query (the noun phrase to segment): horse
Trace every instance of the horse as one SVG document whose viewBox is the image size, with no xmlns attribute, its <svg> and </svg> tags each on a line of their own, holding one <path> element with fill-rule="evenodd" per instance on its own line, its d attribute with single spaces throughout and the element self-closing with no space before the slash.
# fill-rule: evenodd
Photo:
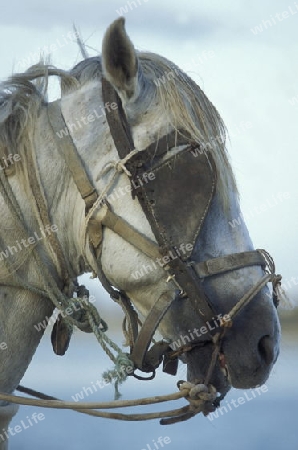
<svg viewBox="0 0 298 450">
<path fill-rule="evenodd" d="M 225 145 L 226 130 L 219 113 L 197 84 L 172 62 L 157 54 L 137 51 L 127 34 L 123 17 L 110 24 L 104 36 L 101 56 L 87 57 L 69 71 L 60 70 L 44 62 L 40 62 L 23 73 L 15 74 L 2 84 L 0 100 L 1 196 L 1 221 L 0 342 L 4 343 L 0 352 L 0 392 L 11 394 L 17 388 L 43 335 L 43 329 L 37 330 L 36 324 L 51 316 L 56 306 L 47 291 L 51 278 L 61 293 L 70 289 L 70 281 L 85 273 L 101 271 L 106 282 L 130 299 L 135 309 L 146 319 L 157 299 L 167 297 L 167 305 L 155 326 L 171 349 L 184 348 L 178 356 L 187 366 L 187 378 L 191 383 L 204 379 L 214 353 L 214 341 L 210 335 L 212 326 L 210 319 L 207 326 L 203 308 L 212 312 L 213 328 L 221 327 L 223 316 L 229 314 L 241 299 L 264 275 L 264 265 L 253 258 L 249 263 L 232 265 L 229 270 L 215 271 L 211 276 L 201 275 L 199 296 L 209 299 L 207 305 L 199 298 L 197 308 L 179 284 L 179 270 L 174 273 L 165 269 L 170 260 L 181 258 L 187 279 L 192 262 L 198 265 L 214 261 L 222 263 L 232 254 L 256 254 L 244 220 L 236 226 L 230 226 L 241 213 L 236 183 Z M 263 283 L 232 319 L 232 326 L 226 326 L 208 379 L 218 393 L 224 394 L 232 387 L 245 389 L 259 386 L 266 381 L 279 354 L 280 328 L 276 306 L 267 283 Z M 161 264 L 109 226 L 91 220 L 105 208 L 122 220 L 155 249 L 160 250 L 157 235 L 139 196 L 131 194 L 129 161 L 153 147 L 152 161 L 159 142 L 171 133 L 175 139 L 157 158 L 163 167 L 176 168 L 175 177 L 170 178 L 174 192 L 188 186 L 188 175 L 183 169 L 184 154 L 189 142 L 195 143 L 192 152 L 187 151 L 187 158 L 193 157 L 193 165 L 203 156 L 204 167 L 201 171 L 203 195 L 199 202 L 192 182 L 190 192 L 174 198 L 171 204 L 177 213 L 166 219 L 172 233 L 183 224 L 186 233 L 175 246 L 175 258 L 161 252 Z M 87 178 L 102 201 L 91 202 L 86 216 L 86 204 L 74 176 L 60 145 L 66 135 L 70 137 Z M 109 113 L 121 109 L 135 147 L 126 159 L 120 156 L 107 117 Z M 7 449 L 8 425 L 18 409 L 14 404 L 0 401 L 0 449 Z M 47 101 L 48 78 L 57 76 L 61 83 L 61 99 L 55 102 Z M 107 101 L 101 90 L 104 79 L 112 88 L 119 101 Z M 193 217 L 201 223 L 194 239 L 189 240 L 187 228 Z M 63 116 L 65 128 L 55 129 L 49 115 L 50 107 L 54 118 L 58 113 Z M 94 236 L 98 235 L 99 251 L 93 252 L 88 235 L 92 221 Z M 166 203 L 172 195 L 165 182 L 152 204 L 162 197 Z M 201 212 L 205 182 L 210 184 L 213 192 Z M 137 179 L 139 184 L 150 186 L 157 171 Z M 188 212 L 183 208 L 188 199 L 196 198 L 195 208 Z M 176 190 L 174 184 L 184 180 Z M 207 174 L 213 173 L 211 183 Z M 186 350 L 182 343 L 191 345 Z"/>
</svg>

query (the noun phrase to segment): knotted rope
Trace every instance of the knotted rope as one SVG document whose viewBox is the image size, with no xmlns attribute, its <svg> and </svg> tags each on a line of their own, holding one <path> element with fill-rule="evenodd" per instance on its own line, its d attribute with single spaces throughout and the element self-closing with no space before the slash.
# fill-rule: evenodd
<svg viewBox="0 0 298 450">
<path fill-rule="evenodd" d="M 160 421 L 161 425 L 169 425 L 180 422 L 185 421 L 198 414 L 202 412 L 205 417 L 211 412 L 215 411 L 216 408 L 214 404 L 217 398 L 217 391 L 215 387 L 211 384 L 207 385 L 202 383 L 196 384 L 184 381 L 181 381 L 177 384 L 180 391 L 185 393 L 184 395 L 185 399 L 189 402 L 189 406 L 187 408 L 182 414 L 170 418 L 163 419 Z"/>
<path fill-rule="evenodd" d="M 228 320 L 224 321 L 221 319 L 223 327 L 232 327 L 232 321 L 236 316 L 257 294 L 268 282 L 271 282 L 273 287 L 273 292 L 274 302 L 276 307 L 282 299 L 282 297 L 286 295 L 284 291 L 281 287 L 281 282 L 282 276 L 278 274 L 275 274 L 275 265 L 272 257 L 266 250 L 262 249 L 257 249 L 263 256 L 265 260 L 267 265 L 265 270 L 266 274 L 245 294 L 243 296 L 230 311 L 226 316 L 228 317 Z"/>
<path fill-rule="evenodd" d="M 134 149 L 124 158 L 113 161 L 108 162 L 105 166 L 100 172 L 96 178 L 96 182 L 100 179 L 108 172 L 114 168 L 114 172 L 110 180 L 107 184 L 105 188 L 100 194 L 96 200 L 86 216 L 85 221 L 85 238 L 86 236 L 89 222 L 94 213 L 103 203 L 106 198 L 108 193 L 112 187 L 118 175 L 124 172 L 129 177 L 131 177 L 131 173 L 128 170 L 125 165 L 134 155 L 138 153 L 138 150 Z"/>
<path fill-rule="evenodd" d="M 180 380 L 178 384 L 179 391 L 168 395 L 141 398 L 136 400 L 120 400 L 109 402 L 67 402 L 21 386 L 17 387 L 19 391 L 38 398 L 40 400 L 0 393 L 0 400 L 11 402 L 16 404 L 49 408 L 62 409 L 67 409 L 92 416 L 125 421 L 143 421 L 161 418 L 161 425 L 168 425 L 186 420 L 201 412 L 205 415 L 215 410 L 214 403 L 217 397 L 216 390 L 212 385 L 206 386 L 203 384 L 194 384 Z M 151 405 L 166 402 L 179 400 L 185 398 L 190 404 L 179 408 L 167 411 L 161 411 L 150 413 L 127 414 L 119 413 L 112 413 L 105 411 L 97 411 L 100 409 L 110 409 Z"/>
</svg>

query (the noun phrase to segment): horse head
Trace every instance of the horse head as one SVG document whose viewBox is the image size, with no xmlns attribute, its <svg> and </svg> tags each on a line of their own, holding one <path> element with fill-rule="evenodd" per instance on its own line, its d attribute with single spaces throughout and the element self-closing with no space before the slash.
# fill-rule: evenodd
<svg viewBox="0 0 298 450">
<path fill-rule="evenodd" d="M 70 73 L 77 83 L 71 90 L 66 82 L 61 101 L 61 110 L 70 133 L 85 168 L 101 198 L 91 210 L 93 214 L 106 206 L 136 232 L 150 241 L 156 250 L 159 244 L 156 231 L 137 195 L 132 195 L 130 167 L 138 167 L 129 164 L 136 154 L 145 154 L 149 147 L 152 151 L 151 162 L 157 156 L 159 163 L 156 171 L 143 171 L 141 177 L 134 178 L 134 183 L 147 184 L 150 196 L 150 182 L 162 167 L 170 166 L 173 170 L 170 189 L 166 182 L 149 202 L 170 205 L 166 220 L 172 236 L 177 235 L 173 243 L 175 256 L 163 253 L 160 258 L 152 258 L 109 226 L 103 226 L 100 232 L 100 251 L 95 262 L 86 239 L 82 257 L 95 272 L 99 264 L 108 283 L 127 295 L 144 318 L 149 315 L 156 300 L 166 298 L 167 304 L 156 323 L 164 339 L 187 365 L 189 381 L 205 381 L 209 370 L 208 381 L 224 394 L 231 385 L 238 388 L 251 388 L 265 382 L 278 356 L 280 329 L 275 305 L 268 287 L 263 283 L 254 293 L 253 288 L 264 276 L 264 265 L 255 252 L 241 213 L 236 185 L 225 147 L 225 128 L 218 112 L 199 87 L 173 63 L 156 54 L 137 52 L 125 31 L 124 19 L 118 19 L 108 28 L 103 41 L 102 57 L 89 58 L 77 65 Z M 193 303 L 187 290 L 182 293 L 177 278 L 166 270 L 167 262 L 176 258 L 183 261 L 184 266 L 193 266 L 202 269 L 197 297 Z M 119 157 L 119 145 L 106 119 L 112 111 L 120 108 L 128 129 L 133 149 L 124 159 Z M 227 265 L 228 255 L 238 255 L 243 252 L 247 256 L 250 251 L 249 262 L 230 265 L 228 270 L 218 270 L 210 274 L 203 271 L 216 261 Z M 187 142 L 195 143 L 188 155 L 200 170 L 196 185 L 190 173 L 183 171 L 183 161 L 180 157 L 187 146 Z M 222 332 L 222 318 L 230 313 L 247 292 L 252 292 L 248 302 L 241 308 Z M 101 90 L 102 76 L 116 93 L 119 103 L 105 100 Z M 158 154 L 158 145 L 163 138 L 174 133 L 174 140 L 164 153 Z M 83 216 L 83 203 L 77 203 L 77 207 Z M 189 233 L 190 223 L 195 223 L 193 234 Z M 213 350 L 218 337 L 217 353 Z M 213 358 L 212 371 L 209 363 Z M 201 197 L 196 197 L 198 190 Z"/>
</svg>

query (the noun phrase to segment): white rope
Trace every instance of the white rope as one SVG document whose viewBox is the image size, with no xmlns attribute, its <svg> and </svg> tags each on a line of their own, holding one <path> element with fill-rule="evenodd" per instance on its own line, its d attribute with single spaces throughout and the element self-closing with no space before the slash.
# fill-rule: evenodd
<svg viewBox="0 0 298 450">
<path fill-rule="evenodd" d="M 125 172 L 128 177 L 132 176 L 128 169 L 126 168 L 125 164 L 134 156 L 138 153 L 139 153 L 139 150 L 135 149 L 128 153 L 125 157 L 125 158 L 114 161 L 108 162 L 106 165 L 99 174 L 96 179 L 97 182 L 106 172 L 112 168 L 115 168 L 119 173 L 124 172 Z"/>
<path fill-rule="evenodd" d="M 114 173 L 104 189 L 100 194 L 89 211 L 85 219 L 84 229 L 82 243 L 82 247 L 81 249 L 83 253 L 86 246 L 88 239 L 88 228 L 89 222 L 93 215 L 96 210 L 105 203 L 106 198 L 108 193 L 112 187 L 118 175 L 123 172 L 129 177 L 131 177 L 131 173 L 127 169 L 125 165 L 131 158 L 139 152 L 137 149 L 133 149 L 125 158 L 114 161 L 108 162 L 105 166 L 100 172 L 96 179 L 96 182 L 109 171 L 114 168 Z"/>
<path fill-rule="evenodd" d="M 59 409 L 69 409 L 81 413 L 97 417 L 126 421 L 139 421 L 150 420 L 160 418 L 162 424 L 166 424 L 175 423 L 195 415 L 202 412 L 206 415 L 210 412 L 216 410 L 212 403 L 216 397 L 216 391 L 214 387 L 210 385 L 203 388 L 200 386 L 196 389 L 194 384 L 184 382 L 179 385 L 179 391 L 168 395 L 160 396 L 147 397 L 134 400 L 121 400 L 109 402 L 66 402 L 30 389 L 20 386 L 18 390 L 32 396 L 39 398 L 39 400 L 27 398 L 22 396 L 16 396 L 8 394 L 0 393 L 0 400 L 2 400 L 17 404 Z M 98 411 L 98 409 L 110 409 L 148 405 L 178 400 L 183 398 L 187 399 L 189 404 L 174 410 L 145 413 L 128 414 L 118 413 L 112 413 L 105 411 Z"/>
</svg>

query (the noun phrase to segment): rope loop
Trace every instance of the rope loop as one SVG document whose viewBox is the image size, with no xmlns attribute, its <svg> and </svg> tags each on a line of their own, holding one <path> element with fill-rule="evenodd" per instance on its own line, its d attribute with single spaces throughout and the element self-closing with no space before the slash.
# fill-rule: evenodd
<svg viewBox="0 0 298 450">
<path fill-rule="evenodd" d="M 126 163 L 134 156 L 140 151 L 136 149 L 135 149 L 125 156 L 125 158 L 119 159 L 115 161 L 111 161 L 106 164 L 104 168 L 100 171 L 99 175 L 96 177 L 96 181 L 98 181 L 104 175 L 113 168 L 117 171 L 116 172 L 120 173 L 124 172 L 129 177 L 133 176 L 132 175 L 128 169 L 126 167 Z"/>
<path fill-rule="evenodd" d="M 90 333 L 92 332 L 92 328 L 90 324 L 90 319 L 102 332 L 106 332 L 108 330 L 108 326 L 106 322 L 102 318 L 99 314 L 95 306 L 90 303 L 89 299 L 85 298 L 75 297 L 77 298 L 72 297 L 67 299 L 67 309 L 71 309 L 72 313 L 69 320 L 64 316 L 64 320 L 70 322 L 82 331 Z"/>
</svg>

